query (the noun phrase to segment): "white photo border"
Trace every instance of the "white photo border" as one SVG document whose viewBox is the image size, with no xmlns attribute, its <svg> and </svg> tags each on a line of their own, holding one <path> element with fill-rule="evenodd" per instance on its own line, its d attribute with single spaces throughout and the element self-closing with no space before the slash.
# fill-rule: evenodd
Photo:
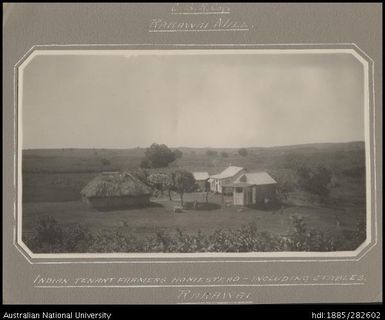
<svg viewBox="0 0 385 320">
<path fill-rule="evenodd" d="M 17 249 L 27 260 L 31 264 L 115 263 L 221 263 L 242 262 L 246 263 L 263 262 L 297 262 L 358 261 L 377 245 L 378 229 L 376 162 L 375 117 L 374 61 L 354 43 L 340 43 L 308 44 L 302 44 L 218 44 L 214 45 L 192 44 L 175 44 L 171 45 L 149 44 L 126 44 L 60 45 L 35 45 L 14 65 L 14 117 L 15 121 L 14 142 L 14 167 L 15 171 L 14 180 L 15 198 L 14 207 L 13 244 Z M 352 54 L 364 67 L 364 98 L 365 144 L 366 166 L 366 240 L 360 247 L 353 251 L 319 252 L 298 252 L 294 251 L 282 252 L 215 253 L 59 253 L 35 254 L 22 242 L 22 156 L 22 138 L 21 129 L 22 109 L 22 73 L 24 68 L 36 55 L 63 54 L 99 54 L 108 53 L 120 54 L 124 53 L 149 54 L 185 54 L 186 50 L 194 54 L 204 51 L 205 54 L 218 54 L 219 49 L 221 54 L 242 54 L 276 53 L 280 54 L 343 53 Z"/>
</svg>

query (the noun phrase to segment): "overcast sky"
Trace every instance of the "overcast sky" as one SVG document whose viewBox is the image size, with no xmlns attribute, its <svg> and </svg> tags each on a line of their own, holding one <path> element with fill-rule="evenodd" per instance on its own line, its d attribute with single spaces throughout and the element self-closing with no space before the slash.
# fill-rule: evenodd
<svg viewBox="0 0 385 320">
<path fill-rule="evenodd" d="M 249 147 L 285 145 L 319 142 L 340 142 L 364 140 L 363 106 L 364 102 L 363 79 L 363 66 L 350 54 L 251 54 L 184 55 L 62 55 L 36 56 L 24 70 L 23 83 L 23 148 L 116 148 L 147 147 L 153 142 L 164 143 L 170 146 L 203 147 Z"/>
</svg>

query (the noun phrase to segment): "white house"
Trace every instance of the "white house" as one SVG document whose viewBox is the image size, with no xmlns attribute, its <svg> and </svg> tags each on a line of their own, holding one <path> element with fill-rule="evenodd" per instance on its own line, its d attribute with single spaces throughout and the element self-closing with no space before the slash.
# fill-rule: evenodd
<svg viewBox="0 0 385 320">
<path fill-rule="evenodd" d="M 230 166 L 225 169 L 225 170 L 218 174 L 210 176 L 209 183 L 210 181 L 210 190 L 213 192 L 227 194 L 232 194 L 232 188 L 231 183 L 232 183 L 239 177 L 243 174 L 246 173 L 246 169 L 242 167 Z"/>
<path fill-rule="evenodd" d="M 242 205 L 240 206 L 251 205 L 261 203 L 267 203 L 275 199 L 275 189 L 277 182 L 266 172 L 256 172 L 254 173 L 245 173 L 241 175 L 232 183 L 230 185 L 233 189 L 233 197 L 234 205 Z"/>
</svg>

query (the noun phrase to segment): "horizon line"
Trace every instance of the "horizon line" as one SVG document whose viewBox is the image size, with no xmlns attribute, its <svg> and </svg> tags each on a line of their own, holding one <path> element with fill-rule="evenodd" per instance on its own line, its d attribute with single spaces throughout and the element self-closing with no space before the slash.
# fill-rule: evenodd
<svg viewBox="0 0 385 320">
<path fill-rule="evenodd" d="M 332 142 L 313 142 L 294 144 L 281 145 L 261 146 L 239 146 L 235 147 L 233 146 L 229 147 L 225 147 L 215 146 L 217 147 L 209 146 L 201 146 L 197 147 L 181 146 L 171 146 L 166 144 L 167 147 L 171 149 L 185 148 L 186 149 L 239 149 L 243 148 L 248 149 L 253 149 L 257 148 L 261 149 L 276 148 L 284 147 L 303 146 L 310 145 L 333 144 L 345 144 L 362 142 L 365 143 L 365 140 L 350 140 L 352 141 Z M 64 147 L 45 147 L 25 148 L 20 149 L 22 150 L 42 150 L 65 149 L 99 149 L 114 150 L 141 149 L 145 149 L 151 146 L 151 144 L 147 146 L 116 147 L 72 147 L 68 146 Z M 163 143 L 156 143 L 159 144 L 165 144 Z"/>
</svg>

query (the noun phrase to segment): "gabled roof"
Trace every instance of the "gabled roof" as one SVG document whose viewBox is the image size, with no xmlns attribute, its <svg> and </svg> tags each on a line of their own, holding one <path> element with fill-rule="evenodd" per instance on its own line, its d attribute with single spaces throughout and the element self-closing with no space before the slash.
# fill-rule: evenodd
<svg viewBox="0 0 385 320">
<path fill-rule="evenodd" d="M 81 194 L 86 197 L 112 197 L 133 196 L 148 195 L 151 193 L 151 189 L 145 184 L 141 181 L 132 175 L 128 173 L 105 173 L 98 176 L 93 179 L 81 190 Z"/>
<path fill-rule="evenodd" d="M 209 179 L 209 175 L 208 172 L 193 172 L 193 177 L 194 175 L 195 180 L 199 181 L 201 180 L 205 180 Z"/>
<path fill-rule="evenodd" d="M 238 184 L 259 185 L 276 184 L 277 182 L 266 172 L 256 172 L 252 173 L 246 173 L 237 178 L 234 182 L 234 185 Z"/>
<path fill-rule="evenodd" d="M 211 178 L 220 179 L 222 179 L 229 178 L 234 176 L 242 170 L 244 170 L 244 168 L 242 167 L 230 166 L 225 169 L 225 170 L 218 174 L 211 176 Z"/>
</svg>

